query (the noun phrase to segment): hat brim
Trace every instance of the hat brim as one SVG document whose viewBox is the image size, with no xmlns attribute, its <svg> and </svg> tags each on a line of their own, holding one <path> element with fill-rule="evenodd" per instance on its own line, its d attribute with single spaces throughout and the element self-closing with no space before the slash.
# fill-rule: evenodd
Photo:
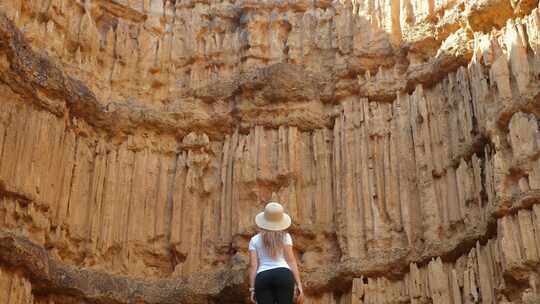
<svg viewBox="0 0 540 304">
<path fill-rule="evenodd" d="M 266 220 L 264 216 L 264 212 L 260 212 L 260 213 L 256 215 L 255 220 L 256 225 L 260 228 L 267 230 L 274 231 L 279 231 L 287 229 L 291 224 L 291 219 L 289 215 L 285 213 L 284 212 L 283 217 L 281 221 L 277 222 L 271 222 Z"/>
</svg>

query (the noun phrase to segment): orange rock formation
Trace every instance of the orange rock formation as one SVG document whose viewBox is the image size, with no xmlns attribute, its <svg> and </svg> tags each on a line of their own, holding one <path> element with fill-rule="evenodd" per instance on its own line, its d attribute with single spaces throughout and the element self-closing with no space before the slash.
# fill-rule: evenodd
<svg viewBox="0 0 540 304">
<path fill-rule="evenodd" d="M 247 243 L 254 230 L 253 215 L 272 197 L 282 202 L 294 219 L 293 233 L 309 304 L 395 304 L 540 303 L 540 11 L 535 0 L 0 0 L 0 304 L 248 303 L 246 275 Z"/>
</svg>

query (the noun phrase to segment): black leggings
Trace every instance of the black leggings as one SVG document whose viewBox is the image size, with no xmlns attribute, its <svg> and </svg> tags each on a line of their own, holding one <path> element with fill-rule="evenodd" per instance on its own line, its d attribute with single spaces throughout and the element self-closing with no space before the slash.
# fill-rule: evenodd
<svg viewBox="0 0 540 304">
<path fill-rule="evenodd" d="M 276 268 L 260 272 L 256 275 L 255 284 L 255 295 L 257 304 L 293 304 L 294 288 L 295 284 L 292 272 L 287 268 L 282 267 L 280 268 Z"/>
</svg>

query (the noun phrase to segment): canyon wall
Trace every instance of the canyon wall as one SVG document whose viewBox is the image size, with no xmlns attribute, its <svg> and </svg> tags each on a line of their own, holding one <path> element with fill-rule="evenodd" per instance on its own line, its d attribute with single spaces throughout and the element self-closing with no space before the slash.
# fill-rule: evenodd
<svg viewBox="0 0 540 304">
<path fill-rule="evenodd" d="M 247 242 L 256 229 L 252 218 L 270 198 L 281 201 L 293 218 L 292 233 L 309 304 L 442 303 L 540 303 L 540 10 L 535 0 L 196 0 L 0 0 L 0 304 L 143 303 L 248 303 Z"/>
</svg>

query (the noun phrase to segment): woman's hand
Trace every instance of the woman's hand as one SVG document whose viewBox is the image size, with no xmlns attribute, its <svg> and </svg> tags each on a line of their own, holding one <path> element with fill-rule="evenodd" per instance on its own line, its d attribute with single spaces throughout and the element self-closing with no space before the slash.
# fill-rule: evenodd
<svg viewBox="0 0 540 304">
<path fill-rule="evenodd" d="M 253 291 L 251 291 L 250 294 L 250 299 L 252 303 L 256 304 L 255 296 L 255 292 Z"/>
<path fill-rule="evenodd" d="M 304 302 L 304 295 L 303 290 L 301 286 L 297 286 L 296 289 L 296 294 L 297 292 L 296 299 L 296 303 L 299 304 L 303 304 Z"/>
</svg>

